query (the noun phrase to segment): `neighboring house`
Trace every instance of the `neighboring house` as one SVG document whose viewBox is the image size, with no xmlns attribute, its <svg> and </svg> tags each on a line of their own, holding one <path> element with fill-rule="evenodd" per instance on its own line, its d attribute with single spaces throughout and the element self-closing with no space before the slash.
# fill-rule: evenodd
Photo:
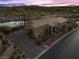
<svg viewBox="0 0 79 59">
<path fill-rule="evenodd" d="M 75 20 L 69 19 L 69 20 L 63 23 L 65 28 L 65 31 L 72 30 L 72 29 L 77 27 L 78 25 Z"/>
<path fill-rule="evenodd" d="M 23 18 L 23 16 L 21 15 L 0 15 L 0 22 L 4 22 L 13 21 L 19 21 L 20 19 L 20 22 Z"/>
<path fill-rule="evenodd" d="M 49 31 L 51 35 L 53 32 L 53 27 L 58 24 L 58 26 L 61 27 L 61 25 L 59 25 L 59 22 L 61 24 L 62 23 L 66 21 L 67 21 L 67 19 L 60 17 L 56 17 L 50 16 L 52 17 L 48 16 L 45 16 L 40 19 L 35 20 L 31 20 L 32 24 L 30 24 L 31 26 L 32 32 L 33 30 L 34 37 L 38 39 L 42 36 L 44 36 L 46 31 Z M 28 27 L 26 24 L 26 29 Z M 29 23 L 28 22 L 28 24 L 29 24 Z"/>
</svg>

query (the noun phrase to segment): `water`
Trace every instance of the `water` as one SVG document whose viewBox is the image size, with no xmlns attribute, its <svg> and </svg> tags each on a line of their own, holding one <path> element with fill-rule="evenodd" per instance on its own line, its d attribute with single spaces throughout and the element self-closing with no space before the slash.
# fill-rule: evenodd
<svg viewBox="0 0 79 59">
<path fill-rule="evenodd" d="M 0 23 L 0 26 L 7 26 L 12 27 L 21 26 L 22 25 L 22 21 L 17 21 L 15 22 L 14 21 L 10 22 Z"/>
</svg>

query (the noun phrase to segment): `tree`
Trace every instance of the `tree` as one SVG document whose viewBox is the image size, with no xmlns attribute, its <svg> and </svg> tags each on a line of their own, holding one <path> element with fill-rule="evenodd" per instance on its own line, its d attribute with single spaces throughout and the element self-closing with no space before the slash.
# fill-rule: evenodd
<svg viewBox="0 0 79 59">
<path fill-rule="evenodd" d="M 33 30 L 31 29 L 29 29 L 27 30 L 27 34 L 30 38 L 34 38 L 33 35 Z"/>
</svg>

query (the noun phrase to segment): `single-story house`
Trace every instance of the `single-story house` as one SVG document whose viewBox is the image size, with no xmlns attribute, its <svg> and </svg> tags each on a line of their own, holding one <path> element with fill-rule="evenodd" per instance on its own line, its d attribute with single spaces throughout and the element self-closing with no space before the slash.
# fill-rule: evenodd
<svg viewBox="0 0 79 59">
<path fill-rule="evenodd" d="M 67 21 L 67 19 L 60 17 L 53 17 L 45 16 L 40 19 L 34 20 L 29 21 L 31 22 L 30 26 L 31 24 L 31 27 L 27 25 L 26 24 L 26 28 L 29 27 L 31 28 L 29 29 L 32 29 L 33 34 L 35 38 L 41 38 L 39 37 L 45 35 L 45 31 L 49 31 L 51 35 L 53 32 L 53 27 L 58 24 L 58 26 L 61 27 L 61 25 L 59 25 L 59 22 L 61 24 L 62 23 L 66 21 Z M 28 22 L 28 24 L 29 24 L 29 23 Z"/>
</svg>

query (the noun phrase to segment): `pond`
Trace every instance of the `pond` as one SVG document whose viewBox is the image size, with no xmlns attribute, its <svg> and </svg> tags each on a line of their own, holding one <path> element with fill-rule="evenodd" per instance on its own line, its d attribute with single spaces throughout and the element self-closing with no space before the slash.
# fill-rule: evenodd
<svg viewBox="0 0 79 59">
<path fill-rule="evenodd" d="M 15 21 L 17 22 L 14 21 L 10 22 L 0 23 L 0 27 L 3 26 L 15 27 L 20 26 L 22 25 L 22 21 Z"/>
</svg>

